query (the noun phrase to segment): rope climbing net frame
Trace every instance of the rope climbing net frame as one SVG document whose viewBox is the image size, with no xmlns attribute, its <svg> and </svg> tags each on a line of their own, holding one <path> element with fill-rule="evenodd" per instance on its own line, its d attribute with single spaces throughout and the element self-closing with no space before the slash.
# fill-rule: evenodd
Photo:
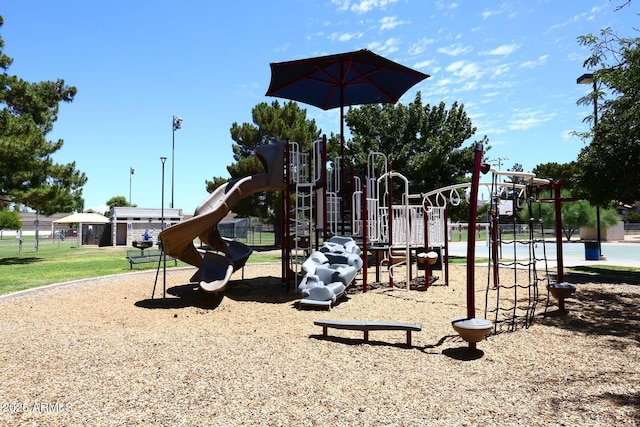
<svg viewBox="0 0 640 427">
<path fill-rule="evenodd" d="M 539 189 L 550 184 L 548 180 L 535 178 L 535 174 L 509 171 L 504 172 L 492 170 L 489 213 L 489 255 L 487 271 L 487 283 L 485 295 L 485 318 L 492 320 L 494 324 L 494 333 L 514 330 L 521 326 L 528 328 L 534 321 L 537 304 L 549 301 L 548 286 L 550 278 L 548 267 L 543 223 L 541 214 L 536 221 L 533 209 L 534 195 L 539 195 Z M 517 212 L 524 209 L 528 214 L 528 221 L 524 224 L 518 220 Z M 539 292 L 542 285 L 547 291 L 543 293 Z M 505 182 L 505 176 L 511 180 Z"/>
</svg>

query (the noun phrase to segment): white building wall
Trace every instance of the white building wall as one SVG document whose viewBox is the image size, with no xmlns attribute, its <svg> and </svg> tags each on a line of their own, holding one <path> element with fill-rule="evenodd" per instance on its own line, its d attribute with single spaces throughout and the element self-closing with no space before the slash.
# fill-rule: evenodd
<svg viewBox="0 0 640 427">
<path fill-rule="evenodd" d="M 144 240 L 144 235 L 148 230 L 149 239 L 157 243 L 158 234 L 163 230 L 174 224 L 182 222 L 184 217 L 182 209 L 172 208 L 159 209 L 145 208 L 118 207 L 111 209 L 110 214 L 112 229 L 112 245 L 117 246 L 117 230 L 119 226 L 126 226 L 126 246 L 133 246 L 133 241 L 140 241 Z"/>
</svg>

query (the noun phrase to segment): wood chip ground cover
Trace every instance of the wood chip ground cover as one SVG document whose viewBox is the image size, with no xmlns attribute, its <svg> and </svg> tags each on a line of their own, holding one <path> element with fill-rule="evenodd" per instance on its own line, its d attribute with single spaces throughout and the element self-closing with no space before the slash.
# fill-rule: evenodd
<svg viewBox="0 0 640 427">
<path fill-rule="evenodd" d="M 330 311 L 296 309 L 297 295 L 285 291 L 279 278 L 281 265 L 247 265 L 243 278 L 236 272 L 224 298 L 197 299 L 189 282 L 193 268 L 167 270 L 167 300 L 162 302 L 162 282 L 157 286 L 154 300 L 150 299 L 156 271 L 108 277 L 40 290 L 0 300 L 0 323 L 3 333 L 0 342 L 0 425 L 23 426 L 199 425 L 404 426 L 507 426 L 512 425 L 631 426 L 640 424 L 640 286 L 621 283 L 578 283 L 576 295 L 565 302 L 569 312 L 560 314 L 553 299 L 544 318 L 544 302 L 537 306 L 533 326 L 490 336 L 472 353 L 451 327 L 450 321 L 465 314 L 465 267 L 452 265 L 449 287 L 437 282 L 427 290 L 406 290 L 377 285 L 366 294 L 355 289 Z M 413 334 L 413 348 L 406 349 L 403 331 L 372 331 L 369 343 L 363 343 L 361 331 L 333 330 L 327 339 L 313 322 L 317 319 L 389 321 L 420 324 L 423 330 Z M 482 270 L 477 271 L 477 314 L 483 318 L 485 291 Z"/>
</svg>

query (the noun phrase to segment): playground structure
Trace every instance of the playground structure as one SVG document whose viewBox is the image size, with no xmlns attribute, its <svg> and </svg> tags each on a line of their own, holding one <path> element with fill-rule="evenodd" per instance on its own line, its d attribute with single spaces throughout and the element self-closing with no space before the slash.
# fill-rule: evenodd
<svg viewBox="0 0 640 427">
<path fill-rule="evenodd" d="M 300 281 L 309 271 L 303 271 L 303 260 L 335 236 L 343 235 L 349 231 L 363 249 L 358 251 L 367 254 L 369 250 L 377 254 L 384 251 L 391 284 L 395 270 L 402 266 L 406 267 L 407 289 L 411 275 L 412 253 L 422 260 L 426 257 L 425 248 L 436 247 L 443 253 L 442 248 L 446 243 L 445 219 L 441 210 L 428 208 L 408 201 L 420 200 L 420 195 L 408 195 L 408 182 L 401 174 L 387 171 L 386 157 L 380 154 L 371 154 L 371 160 L 380 155 L 384 160 L 384 171 L 376 177 L 372 160 L 369 166 L 370 175 L 362 178 L 371 183 L 369 191 L 364 184 L 353 192 L 352 221 L 341 216 L 341 210 L 346 192 L 340 178 L 342 174 L 340 157 L 333 160 L 334 167 L 327 171 L 326 136 L 314 142 L 310 152 L 303 152 L 297 142 L 282 141 L 257 147 L 255 153 L 265 169 L 263 173 L 231 181 L 213 191 L 197 208 L 192 218 L 162 231 L 158 239 L 164 254 L 199 268 L 190 281 L 198 284 L 203 291 L 214 293 L 224 290 L 232 274 L 242 268 L 253 251 L 248 245 L 221 237 L 217 225 L 234 206 L 243 198 L 262 191 L 282 191 L 282 278 L 287 288 L 299 289 Z M 390 184 L 393 178 L 403 180 L 405 189 L 401 204 L 393 204 Z M 351 184 L 353 189 L 359 187 L 360 178 L 352 174 Z M 197 237 L 207 249 L 194 245 Z M 367 267 L 367 256 L 364 256 L 360 267 Z M 366 292 L 366 275 L 363 275 L 363 288 Z M 429 269 L 431 262 L 425 263 L 425 271 Z M 434 259 L 431 252 L 427 258 Z"/>
<path fill-rule="evenodd" d="M 326 141 L 324 137 L 313 142 L 310 150 L 305 153 L 296 142 L 282 141 L 257 147 L 255 152 L 264 167 L 265 172 L 229 182 L 215 190 L 196 210 L 194 217 L 160 232 L 159 239 L 165 254 L 199 267 L 190 281 L 198 283 L 203 291 L 213 293 L 223 291 L 234 272 L 242 268 L 253 251 L 249 246 L 220 237 L 217 224 L 241 199 L 260 191 L 282 191 L 282 276 L 284 285 L 301 293 L 305 304 L 331 306 L 354 280 L 361 269 L 367 272 L 369 253 L 375 255 L 376 276 L 381 265 L 386 267 L 390 286 L 404 282 L 409 291 L 414 265 L 424 264 L 426 288 L 431 284 L 432 263 L 440 258 L 444 272 L 444 285 L 448 284 L 448 205 L 460 203 L 472 190 L 472 182 L 448 187 L 423 194 L 410 194 L 408 178 L 393 170 L 384 153 L 370 153 L 365 174 L 357 175 L 352 167 L 348 184 L 340 181 L 344 168 L 340 157 L 332 160 L 332 167 L 328 168 Z M 549 180 L 539 180 L 532 174 L 491 170 L 492 182 L 476 185 L 489 195 L 478 200 L 490 203 L 490 249 L 484 317 L 491 317 L 496 326 L 506 324 L 513 328 L 517 319 L 524 317 L 526 326 L 531 325 L 537 304 L 545 299 L 549 306 L 549 285 L 544 238 L 533 238 L 534 222 L 529 221 L 529 239 L 502 240 L 500 219 L 510 210 L 512 224 L 516 223 L 515 210 L 532 201 L 532 190 L 554 184 Z M 501 260 L 501 249 L 505 245 L 513 246 L 514 260 Z M 350 200 L 350 218 L 340 215 L 346 197 Z M 518 269 L 528 271 L 528 278 L 523 284 L 517 276 Z M 193 243 L 196 237 L 210 249 L 197 248 Z M 512 270 L 513 283 L 507 283 L 505 269 Z M 362 290 L 367 292 L 367 274 L 362 274 Z M 540 293 L 541 282 L 547 282 L 546 298 Z M 558 282 L 562 283 L 562 264 L 560 251 Z M 537 245 L 542 245 L 542 257 L 536 254 Z M 393 188 L 400 188 L 400 195 L 393 196 Z M 540 263 L 546 273 L 538 277 Z M 527 257 L 519 258 L 520 251 Z"/>
<path fill-rule="evenodd" d="M 378 279 L 381 265 L 386 266 L 391 287 L 398 271 L 403 270 L 407 289 L 409 289 L 413 262 L 424 264 L 427 287 L 431 282 L 428 277 L 430 269 L 439 253 L 446 255 L 446 221 L 444 210 L 423 206 L 420 194 L 410 195 L 408 180 L 401 174 L 389 171 L 390 166 L 385 155 L 380 153 L 369 153 L 366 172 L 360 176 L 351 168 L 347 184 L 341 181 L 344 168 L 340 157 L 333 159 L 331 169 L 327 170 L 326 138 L 314 141 L 313 148 L 308 152 L 302 152 L 297 143 L 288 143 L 285 163 L 291 165 L 284 174 L 291 192 L 283 198 L 283 227 L 285 235 L 283 241 L 283 277 L 287 277 L 286 282 L 293 281 L 296 288 L 300 289 L 299 280 L 309 273 L 301 259 L 308 257 L 313 247 L 321 247 L 320 240 L 326 242 L 329 236 L 350 236 L 361 245 L 363 255 L 362 266 L 367 272 L 369 251 L 376 257 L 376 271 Z M 394 179 L 400 181 L 404 190 L 400 198 L 402 203 L 394 203 L 392 191 Z M 346 199 L 350 198 L 347 211 L 351 217 L 341 214 Z M 362 276 L 363 292 L 367 292 L 367 274 Z M 445 284 L 447 279 L 448 270 L 445 270 Z M 349 186 L 351 194 L 344 188 Z M 438 252 L 429 251 L 435 247 Z"/>
</svg>

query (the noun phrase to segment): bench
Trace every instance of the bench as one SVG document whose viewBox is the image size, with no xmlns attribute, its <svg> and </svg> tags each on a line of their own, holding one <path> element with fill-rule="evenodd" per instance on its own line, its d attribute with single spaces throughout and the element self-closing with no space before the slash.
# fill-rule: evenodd
<svg viewBox="0 0 640 427">
<path fill-rule="evenodd" d="M 412 331 L 421 331 L 421 325 L 412 324 L 374 321 L 349 321 L 327 320 L 315 320 L 314 324 L 323 328 L 323 336 L 328 336 L 328 328 L 351 330 L 360 330 L 364 332 L 364 341 L 369 342 L 369 331 L 388 330 L 401 330 L 406 331 L 406 345 L 411 348 L 411 343 Z"/>
<path fill-rule="evenodd" d="M 127 258 L 130 264 L 130 269 L 133 269 L 134 264 L 151 263 L 159 263 L 162 258 L 162 251 L 157 249 L 143 249 L 141 250 L 128 250 L 126 258 Z M 177 267 L 177 260 L 172 257 L 167 255 L 166 258 L 167 261 L 173 261 Z"/>
</svg>

